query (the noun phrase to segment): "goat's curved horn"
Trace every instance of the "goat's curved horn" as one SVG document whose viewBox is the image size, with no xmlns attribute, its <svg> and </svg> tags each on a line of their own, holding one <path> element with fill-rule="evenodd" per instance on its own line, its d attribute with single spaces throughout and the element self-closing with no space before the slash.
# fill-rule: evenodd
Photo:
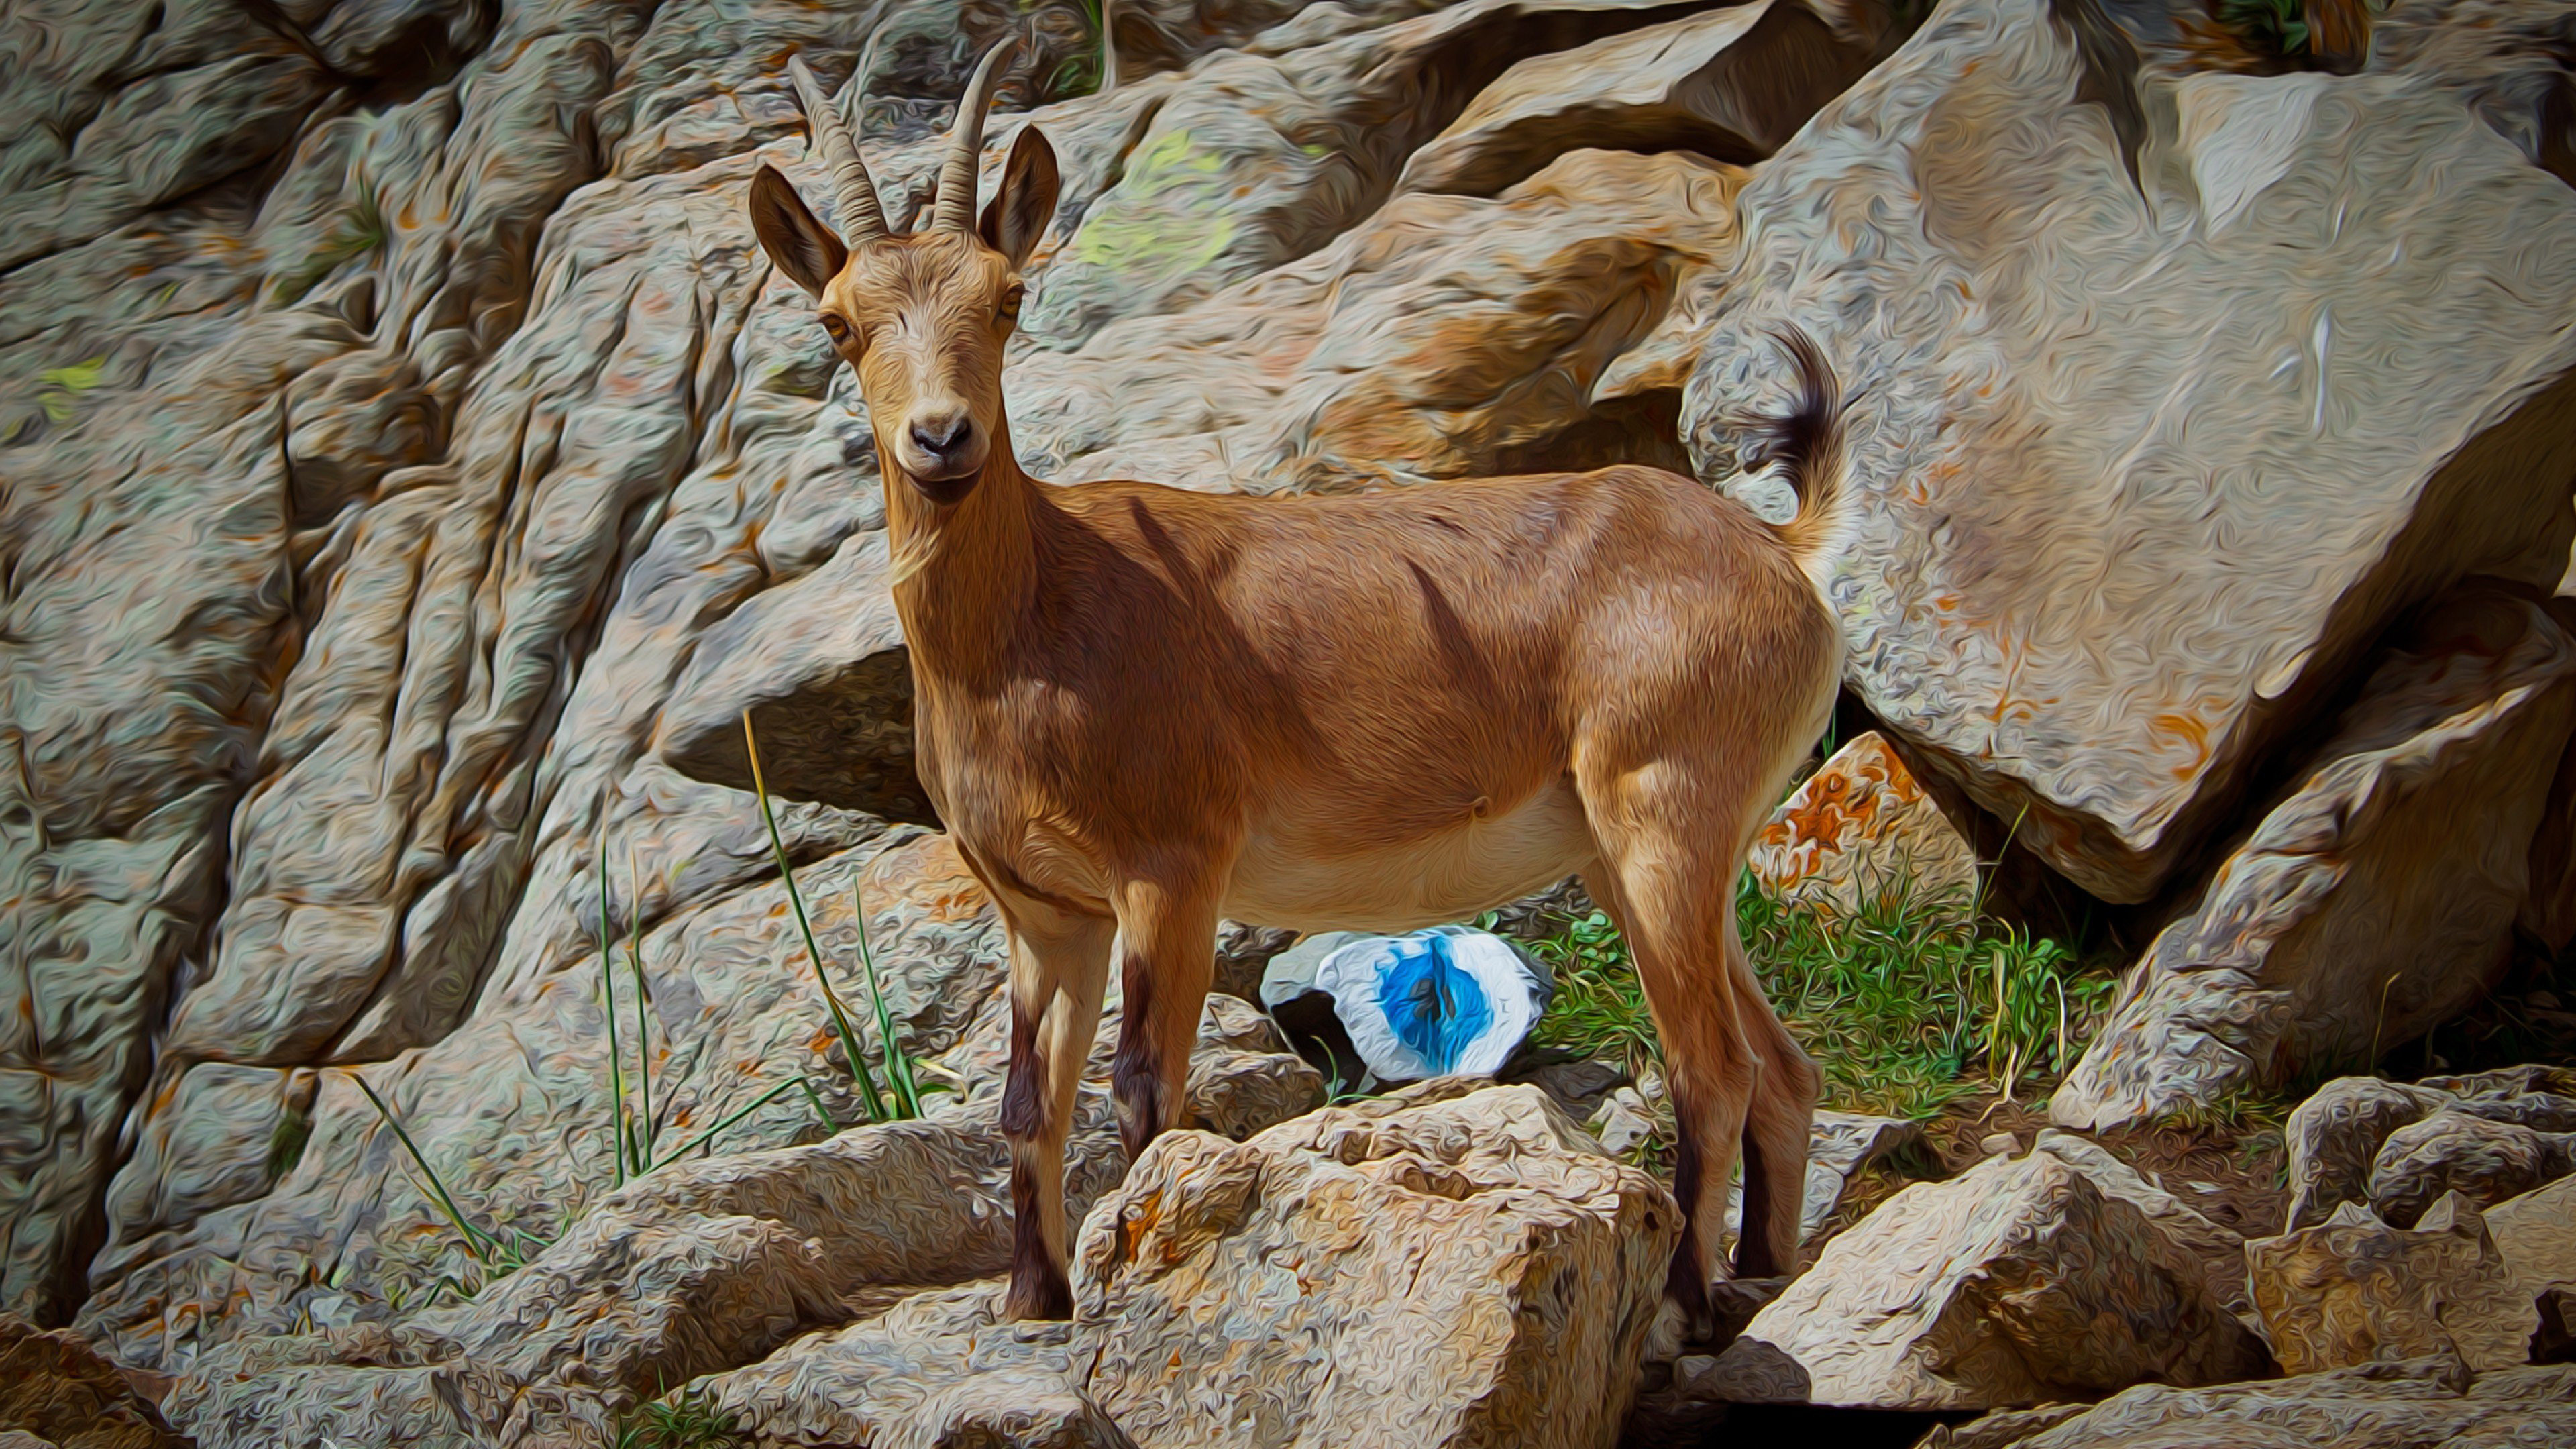
<svg viewBox="0 0 2576 1449">
<path fill-rule="evenodd" d="M 840 220 L 848 243 L 855 246 L 886 239 L 890 233 L 877 192 L 851 132 L 833 99 L 827 98 L 800 57 L 791 57 L 788 64 L 791 81 L 807 120 L 813 143 L 819 148 L 834 179 Z"/>
<path fill-rule="evenodd" d="M 973 229 L 984 119 L 1001 69 L 1016 46 L 1017 36 L 1007 35 L 986 52 L 971 79 L 954 121 L 951 147 L 940 174 L 934 228 L 970 233 Z"/>
</svg>

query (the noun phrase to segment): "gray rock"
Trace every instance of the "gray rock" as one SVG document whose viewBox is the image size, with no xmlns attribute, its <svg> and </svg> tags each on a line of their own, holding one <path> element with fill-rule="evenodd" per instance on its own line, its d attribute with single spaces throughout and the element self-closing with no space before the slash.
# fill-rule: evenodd
<svg viewBox="0 0 2576 1449">
<path fill-rule="evenodd" d="M 2564 1177 L 2547 1187 L 2515 1197 L 2488 1209 L 2482 1216 L 2507 1269 L 2521 1289 L 2538 1297 L 2560 1288 L 2576 1290 L 2576 1177 Z"/>
<path fill-rule="evenodd" d="M 1212 56 L 1170 91 L 1127 153 L 1115 184 L 1090 200 L 1069 242 L 1027 307 L 1025 330 L 1045 347 L 1076 348 L 1120 318 L 1173 313 L 1234 283 L 1309 255 L 1358 223 L 1385 199 L 1408 155 L 1447 124 L 1476 92 L 1524 54 L 1572 45 L 1683 13 L 1671 0 L 1468 0 L 1381 28 L 1326 40 L 1276 56 L 1248 53 Z"/>
<path fill-rule="evenodd" d="M 2576 1171 L 2576 1132 L 2544 1132 L 2516 1123 L 2447 1108 L 2392 1132 L 2373 1161 L 2368 1188 L 2370 1204 L 2386 1222 L 2409 1226 L 2443 1194 L 2456 1191 L 2480 1209 L 2492 1207 Z M 2562 1100 L 2571 1116 L 2576 1116 L 2576 1101 Z"/>
<path fill-rule="evenodd" d="M 2049 1104 L 2060 1125 L 2106 1129 L 2242 1087 L 2268 1086 L 2311 1066 L 2361 1059 L 2418 1034 L 2482 996 L 2510 960 L 2513 916 L 2529 888 L 2528 851 L 2546 796 L 2530 783 L 2554 770 L 2576 715 L 2576 643 L 2542 606 L 2499 587 L 2467 587 L 2450 595 L 2401 634 L 2298 778 L 2230 854 L 2193 909 L 2160 933 L 2124 984 L 2110 1017 Z"/>
<path fill-rule="evenodd" d="M 2290 1197 L 2285 1226 L 2294 1230 L 2321 1222 L 2341 1204 L 2372 1201 L 2371 1180 L 2381 1151 L 2393 1134 L 2438 1112 L 2448 1111 L 2552 1133 L 2576 1132 L 2576 1073 L 2563 1068 L 2527 1067 L 2469 1077 L 2433 1077 L 2410 1085 L 2366 1077 L 2339 1078 L 2326 1084 L 2291 1112 L 2284 1129 Z M 2439 1179 L 2438 1159 L 2428 1163 L 2430 1179 Z"/>
<path fill-rule="evenodd" d="M 2105 1149 L 2087 1139 L 2054 1129 L 2041 1129 L 2032 1150 L 2055 1156 L 2085 1175 L 2099 1191 L 2137 1207 L 2172 1241 L 2200 1260 L 2212 1299 L 2242 1317 L 2251 1311 L 2241 1234 L 2208 1218 L 2147 1179 Z"/>
<path fill-rule="evenodd" d="M 1799 0 L 1756 0 L 1522 61 L 1483 89 L 1446 129 L 1411 154 L 1396 188 L 1489 196 L 1533 173 L 1568 149 L 1595 147 L 1648 151 L 1682 148 L 1745 166 L 1765 158 L 1903 35 L 1887 14 L 1871 14 L 1877 34 L 1844 36 Z"/>
<path fill-rule="evenodd" d="M 1914 1184 L 1827 1245 L 1819 1258 L 1720 1355 L 1705 1387 L 1722 1398 L 1752 1402 L 1805 1402 L 1891 1409 L 1977 1409 L 2096 1396 L 2144 1379 L 2203 1384 L 2254 1374 L 2266 1363 L 2261 1343 L 2209 1295 L 2203 1264 L 2136 1206 L 2098 1190 L 2084 1173 L 2049 1152 L 1991 1158 L 1952 1181 Z"/>
<path fill-rule="evenodd" d="M 1766 163 L 1738 198 L 1747 227 L 1741 263 L 1691 288 L 1708 328 L 1682 416 L 1699 475 L 1731 487 L 1752 411 L 1777 410 L 1790 374 L 1767 329 L 1792 321 L 1816 337 L 1850 400 L 1846 486 L 1858 503 L 1829 585 L 1851 644 L 1847 680 L 1877 717 L 2057 871 L 2106 901 L 2143 901 L 2232 819 L 2256 764 L 2311 731 L 2381 630 L 2467 572 L 2555 586 L 2576 524 L 2564 487 L 2576 467 L 2576 336 L 2556 324 L 2576 303 L 2576 194 L 2468 112 L 2438 73 L 2241 75 L 2141 61 L 2143 35 L 2178 51 L 2184 8 L 1952 0 Z M 2486 761 L 2508 779 L 2506 735 L 2536 751 L 2557 692 L 2517 686 L 2487 748 L 2461 748 L 2462 775 L 2425 794 L 2495 809 L 2498 841 L 2535 791 L 2477 788 Z M 2410 927 L 2383 935 L 2412 962 L 2452 962 L 2461 947 Z M 2483 853 L 2428 893 L 2482 898 L 2495 878 Z"/>
<path fill-rule="evenodd" d="M 1837 1208 L 1853 1174 L 1869 1164 L 1926 1148 L 1926 1139 L 1919 1124 L 1903 1119 L 1819 1109 L 1812 1116 L 1809 1154 L 1803 1186 L 1800 1220 L 1800 1241 L 1812 1241 Z M 1726 1221 L 1731 1231 L 1740 1227 L 1742 1183 L 1732 1183 Z M 1605 1129 L 1604 1146 L 1610 1141 Z"/>
<path fill-rule="evenodd" d="M 674 769 L 698 779 L 748 791 L 754 783 L 741 719 L 749 711 L 765 784 L 778 795 L 920 824 L 938 823 L 914 769 L 908 656 L 885 581 L 886 543 L 881 531 L 848 538 L 828 562 L 792 582 L 763 592 L 706 632 L 656 725 L 656 746 Z"/>
<path fill-rule="evenodd" d="M 77 1336 L 65 1331 L 43 1332 L 16 1315 L 0 1314 L 0 1446 L 16 1449 L 186 1449 L 186 1444 L 119 1370 Z"/>
<path fill-rule="evenodd" d="M 1595 1110 L 1586 1123 L 1604 1151 L 1616 1156 L 1625 1156 L 1653 1137 L 1659 1128 L 1651 1105 L 1632 1087 L 1623 1086 L 1612 1091 Z"/>
</svg>

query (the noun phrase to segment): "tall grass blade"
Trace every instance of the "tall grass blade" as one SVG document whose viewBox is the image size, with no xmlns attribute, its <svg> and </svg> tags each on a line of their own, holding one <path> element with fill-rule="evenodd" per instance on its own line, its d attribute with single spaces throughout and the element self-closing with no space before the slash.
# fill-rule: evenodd
<svg viewBox="0 0 2576 1449">
<path fill-rule="evenodd" d="M 854 884 L 853 895 L 860 957 L 871 995 L 890 1087 L 897 1100 L 899 1115 L 915 1119 L 923 1115 L 910 1054 L 899 1046 L 895 1026 L 872 955 L 862 888 Z"/>
<path fill-rule="evenodd" d="M 801 1077 L 776 1085 L 739 1110 L 723 1119 L 664 1159 L 667 1162 L 680 1160 L 710 1143 L 720 1133 L 743 1120 L 756 1110 L 792 1090 L 802 1087 L 812 1096 L 812 1087 Z"/>
<path fill-rule="evenodd" d="M 636 1169 L 638 1176 L 650 1171 L 654 1160 L 652 1152 L 655 1124 L 652 1103 L 647 987 L 640 946 L 640 922 L 642 903 L 633 850 L 630 842 L 629 859 L 631 920 L 627 939 L 629 959 L 635 985 L 638 1046 L 639 1108 L 636 1129 Z"/>
<path fill-rule="evenodd" d="M 437 1172 L 426 1160 L 398 1118 L 361 1075 L 351 1071 L 351 1076 L 427 1178 L 440 1205 L 462 1240 L 479 1263 L 491 1264 L 498 1244 L 468 1223 Z"/>
<path fill-rule="evenodd" d="M 746 709 L 742 716 L 747 751 L 755 785 L 755 793 L 790 902 L 835 1029 L 849 1060 L 850 1071 L 860 1088 L 872 1121 L 888 1121 L 887 1107 L 863 1055 L 840 1000 L 828 978 L 772 810 L 762 774 L 750 712 Z"/>
<path fill-rule="evenodd" d="M 599 895 L 599 937 L 602 991 L 610 1045 L 609 1070 L 612 1093 L 612 1142 L 616 1184 L 622 1188 L 628 1177 L 629 1156 L 622 1074 L 622 1047 L 619 1040 L 614 982 L 614 956 L 610 938 L 607 828 L 603 815 L 599 848 L 598 873 Z"/>
</svg>

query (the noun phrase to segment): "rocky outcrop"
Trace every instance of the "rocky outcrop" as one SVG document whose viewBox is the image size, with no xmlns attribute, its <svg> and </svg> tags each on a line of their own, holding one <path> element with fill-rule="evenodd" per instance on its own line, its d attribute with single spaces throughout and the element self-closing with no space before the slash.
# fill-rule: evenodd
<svg viewBox="0 0 2576 1449">
<path fill-rule="evenodd" d="M 2413 1449 L 2426 1445 L 2549 1444 L 2576 1436 L 2576 1367 L 2526 1368 L 2471 1375 L 2454 1359 L 2436 1358 L 2369 1366 L 2271 1381 L 2198 1388 L 2145 1385 L 2125 1391 L 2094 1407 L 2065 1406 L 1937 1428 L 1923 1441 L 1923 1449 L 2131 1449 L 2141 1445 L 2335 1446 L 2339 1449 Z"/>
<path fill-rule="evenodd" d="M 609 1426 L 617 1410 L 703 1375 L 761 1359 L 795 1334 L 845 1320 L 868 1298 L 995 1273 L 1009 1262 L 1008 1154 L 998 1125 L 1004 1015 L 990 1011 L 952 1058 L 969 1084 L 965 1100 L 922 1120 L 852 1129 L 817 1144 L 666 1166 L 607 1195 L 526 1265 L 481 1286 L 472 1299 L 386 1323 L 239 1340 L 203 1356 L 172 1392 L 170 1410 L 207 1449 L 285 1443 L 515 1445 Z M 1190 1082 L 1226 1128 L 1246 1134 L 1314 1107 L 1322 1097 L 1317 1073 L 1284 1051 L 1248 1006 L 1213 1007 L 1192 1060 Z M 1123 1165 L 1104 1092 L 1086 1096 L 1068 1151 L 1069 1193 L 1078 1208 L 1109 1184 Z M 1105 1049 L 1092 1065 L 1105 1076 Z"/>
<path fill-rule="evenodd" d="M 2267 1360 L 2260 1342 L 2210 1295 L 2205 1265 L 2135 1204 L 2097 1188 L 2086 1174 L 2050 1152 L 1993 1158 L 1948 1182 L 1914 1184 L 1828 1245 L 1815 1264 L 1754 1318 L 1708 1373 L 1702 1391 L 1742 1402 L 1806 1402 L 1890 1409 L 1977 1409 L 2097 1396 L 2137 1382 L 2212 1383 L 2256 1374 Z"/>
<path fill-rule="evenodd" d="M 2438 59 L 2401 73 L 2249 75 L 2194 72 L 2160 9 L 1974 0 L 1943 4 L 1900 50 L 1827 107 L 1742 190 L 1743 261 L 1692 298 L 1709 325 L 1682 419 L 1700 476 L 1724 484 L 1747 442 L 1747 412 L 1778 409 L 1791 374 L 1768 329 L 1793 322 L 1816 337 L 1851 400 L 1846 483 L 1860 503 L 1829 587 L 1852 647 L 1846 678 L 1880 720 L 2068 879 L 2109 902 L 2143 901 L 2231 820 L 2256 769 L 2307 731 L 2391 621 L 2470 573 L 2554 587 L 2567 562 L 2576 425 L 2576 194 L 2464 109 Z M 2473 774 L 2546 732 L 2473 717 L 2457 729 L 2512 738 L 2437 753 Z M 2463 777 L 2444 798 L 2488 800 Z"/>
<path fill-rule="evenodd" d="M 996 1325 L 992 1288 L 917 1298 L 879 1319 L 800 1342 L 756 1365 L 712 1380 L 712 1397 L 759 1443 L 948 1443 L 965 1415 L 1015 1401 L 1042 1411 L 1049 1443 L 1115 1443 L 1109 1425 L 1143 1443 L 1242 1445 L 1313 1442 L 1607 1444 L 1615 1439 L 1678 1225 L 1669 1196 L 1648 1177 L 1605 1156 L 1528 1086 L 1469 1091 L 1442 1081 L 1385 1100 L 1317 1112 L 1236 1143 L 1189 1131 L 1160 1138 L 1084 1222 L 1075 1256 L 1076 1321 L 1068 1325 Z"/>
<path fill-rule="evenodd" d="M 2542 604 L 2499 588 L 2471 588 L 2449 597 L 2401 633 L 2309 765 L 2219 869 L 2195 908 L 2161 932 L 2128 979 L 2108 1021 L 2050 1102 L 2061 1125 L 2106 1129 L 2238 1087 L 2272 1085 L 2308 1066 L 2371 1060 L 2379 1049 L 2419 1034 L 2484 994 L 2508 963 L 2514 915 L 2529 891 L 2529 849 L 2546 797 L 2533 783 L 2551 776 L 2576 718 L 2576 641 Z"/>
<path fill-rule="evenodd" d="M 1847 742 L 1795 791 L 1756 835 L 1746 866 L 1767 889 L 1793 905 L 1848 914 L 1881 900 L 1899 898 L 1918 903 L 1949 902 L 1964 908 L 1975 893 L 1978 876 L 1976 855 L 1884 740 L 1872 730 Z"/>
</svg>

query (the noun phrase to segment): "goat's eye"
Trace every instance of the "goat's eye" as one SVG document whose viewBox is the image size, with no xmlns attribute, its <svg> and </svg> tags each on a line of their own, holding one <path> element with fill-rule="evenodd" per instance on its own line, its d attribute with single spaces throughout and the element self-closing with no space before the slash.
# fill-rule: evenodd
<svg viewBox="0 0 2576 1449">
<path fill-rule="evenodd" d="M 827 334 L 836 345 L 847 345 L 851 336 L 851 330 L 846 322 L 835 315 L 826 313 L 821 315 L 821 322 Z"/>
<path fill-rule="evenodd" d="M 1021 283 L 1013 282 L 1005 289 L 1001 297 L 998 308 L 999 315 L 1006 320 L 1016 320 L 1019 315 L 1024 297 L 1024 288 Z"/>
</svg>

